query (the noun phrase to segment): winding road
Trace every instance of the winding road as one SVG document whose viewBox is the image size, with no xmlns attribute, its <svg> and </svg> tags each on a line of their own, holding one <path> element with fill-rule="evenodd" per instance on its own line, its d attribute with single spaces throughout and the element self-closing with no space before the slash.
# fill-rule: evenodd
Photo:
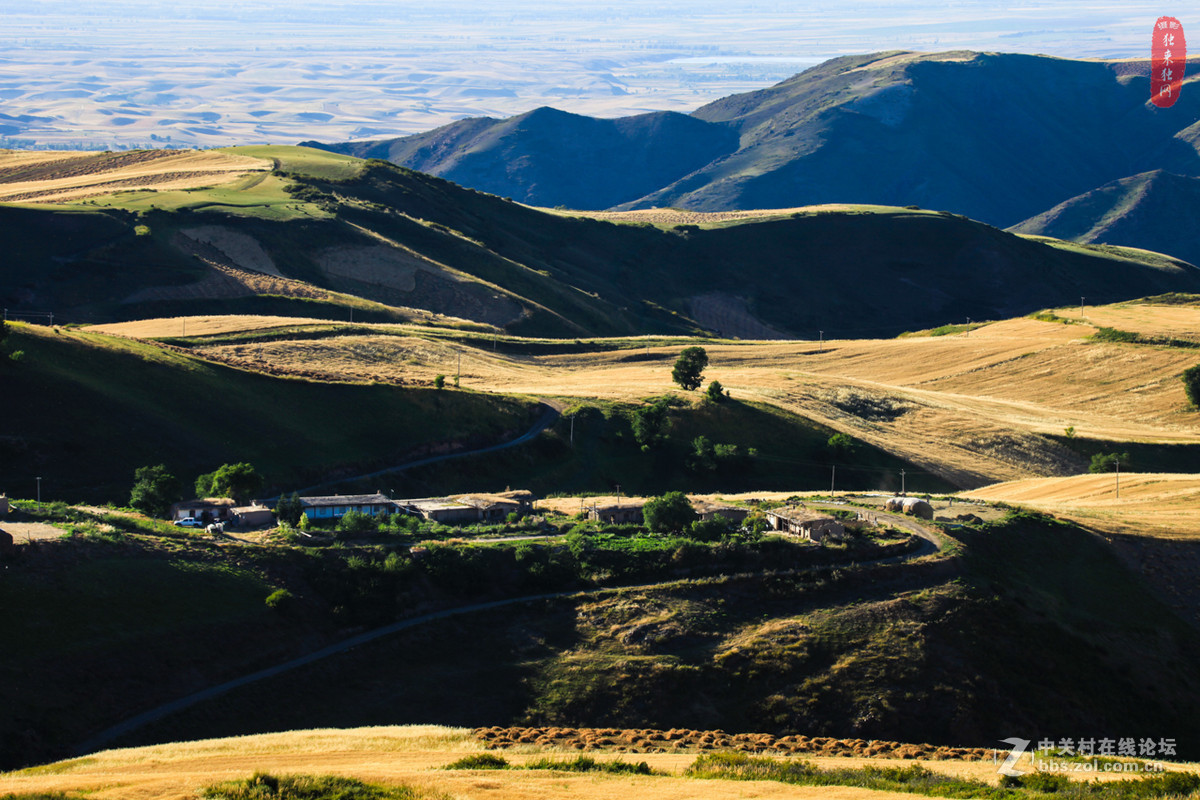
<svg viewBox="0 0 1200 800">
<path fill-rule="evenodd" d="M 76 746 L 77 755 L 84 755 L 97 751 L 116 739 L 172 714 L 255 682 L 276 676 L 396 633 L 442 619 L 515 605 L 572 597 L 587 597 L 609 592 L 645 590 L 663 585 L 663 582 L 632 586 L 619 586 L 581 591 L 569 591 L 517 597 L 443 610 L 404 620 L 351 637 L 308 654 L 202 690 L 141 713 L 101 732 Z M 871 512 L 877 522 L 885 522 L 920 537 L 923 543 L 918 549 L 901 555 L 850 563 L 862 566 L 895 563 L 916 559 L 939 551 L 945 541 L 943 536 L 910 517 L 880 512 Z M 789 575 L 836 567 L 840 564 L 824 564 L 784 571 L 774 574 Z M 516 444 L 519 439 L 507 444 L 474 452 L 487 452 Z M 537 434 L 535 430 L 522 437 L 525 441 Z M 552 420 L 558 413 L 552 409 Z"/>
</svg>

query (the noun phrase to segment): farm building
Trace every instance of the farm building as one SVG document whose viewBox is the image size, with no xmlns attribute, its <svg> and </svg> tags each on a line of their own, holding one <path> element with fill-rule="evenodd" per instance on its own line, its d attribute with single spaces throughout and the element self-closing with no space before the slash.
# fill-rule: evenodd
<svg viewBox="0 0 1200 800">
<path fill-rule="evenodd" d="M 832 516 L 816 513 L 792 505 L 765 511 L 768 522 L 773 530 L 820 543 L 829 538 L 842 538 L 844 534 L 844 526 Z"/>
<path fill-rule="evenodd" d="M 170 520 L 175 521 L 187 518 L 194 518 L 206 524 L 214 522 L 226 522 L 231 520 L 235 502 L 232 498 L 207 498 L 177 502 L 170 507 Z"/>
<path fill-rule="evenodd" d="M 618 499 L 615 503 L 593 504 L 586 509 L 588 520 L 605 522 L 611 524 L 640 524 L 644 521 L 643 508 L 646 500 L 629 498 L 624 500 Z"/>
<path fill-rule="evenodd" d="M 749 514 L 748 509 L 717 503 L 699 499 L 691 500 L 693 508 L 701 520 L 709 521 L 719 516 L 733 523 L 742 523 Z"/>
<path fill-rule="evenodd" d="M 504 493 L 459 495 L 451 498 L 459 503 L 471 506 L 479 512 L 479 521 L 496 521 L 503 520 L 511 513 L 526 514 L 533 510 L 533 493 L 526 491 L 509 491 Z"/>
<path fill-rule="evenodd" d="M 441 497 L 443 498 L 430 498 L 408 499 L 395 501 L 396 506 L 401 513 L 421 516 L 428 520 L 446 524 L 457 524 L 478 522 L 481 518 L 481 510 L 475 506 L 454 499 Z"/>
<path fill-rule="evenodd" d="M 396 509 L 396 503 L 381 493 L 366 495 L 344 495 L 301 497 L 299 498 L 304 514 L 310 519 L 337 519 L 352 511 L 374 516 L 392 514 Z"/>
<path fill-rule="evenodd" d="M 932 505 L 926 501 L 919 498 L 905 497 L 893 497 L 885 502 L 885 510 L 898 512 L 924 519 L 931 520 L 935 517 Z"/>
<path fill-rule="evenodd" d="M 232 510 L 232 521 L 238 528 L 251 528 L 271 526 L 275 524 L 275 515 L 271 508 L 256 503 L 249 506 L 237 507 Z"/>
</svg>

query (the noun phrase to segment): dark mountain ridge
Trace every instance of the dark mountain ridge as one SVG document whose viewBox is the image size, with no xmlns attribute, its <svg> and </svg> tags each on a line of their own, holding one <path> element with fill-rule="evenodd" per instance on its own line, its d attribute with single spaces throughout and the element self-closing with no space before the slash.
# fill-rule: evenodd
<svg viewBox="0 0 1200 800">
<path fill-rule="evenodd" d="M 877 203 L 951 210 L 998 226 L 1012 225 L 1107 182 L 1159 168 L 1185 175 L 1200 175 L 1195 123 L 1200 117 L 1200 94 L 1186 91 L 1173 109 L 1158 109 L 1149 103 L 1148 66 L 1143 62 L 1080 61 L 1029 55 L 959 52 L 929 54 L 894 52 L 836 58 L 769 88 L 718 100 L 694 111 L 690 128 L 676 114 L 646 115 L 619 120 L 596 120 L 543 109 L 506 120 L 464 120 L 425 134 L 381 142 L 315 145 L 338 152 L 376 155 L 483 190 L 545 206 L 567 206 L 582 209 L 672 207 L 701 210 L 781 208 L 822 203 Z M 644 154 L 648 168 L 628 170 Z"/>
</svg>

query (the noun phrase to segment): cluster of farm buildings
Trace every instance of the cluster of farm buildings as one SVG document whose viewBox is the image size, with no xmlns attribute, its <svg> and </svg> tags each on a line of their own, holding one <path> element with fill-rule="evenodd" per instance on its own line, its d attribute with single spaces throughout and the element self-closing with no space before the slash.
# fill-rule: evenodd
<svg viewBox="0 0 1200 800">
<path fill-rule="evenodd" d="M 376 518 L 400 513 L 448 525 L 460 525 L 504 521 L 514 514 L 524 516 L 534 512 L 535 498 L 529 490 L 438 497 L 395 499 L 381 493 L 298 497 L 303 512 L 312 522 L 335 521 L 352 511 Z M 832 515 L 807 509 L 803 504 L 763 509 L 763 514 L 770 529 L 782 535 L 818 542 L 842 539 L 845 534 L 844 524 Z M 210 498 L 177 503 L 172 508 L 172 519 L 179 520 L 191 517 L 206 523 L 224 523 L 245 528 L 268 526 L 276 522 L 271 508 L 261 503 L 238 507 L 228 498 Z M 588 519 L 613 524 L 641 524 L 644 520 L 643 510 L 646 500 L 638 498 L 610 498 L 602 502 L 597 499 L 581 498 L 580 510 Z M 722 517 L 734 524 L 742 523 L 752 510 L 695 498 L 691 504 L 699 519 L 707 520 Z"/>
</svg>

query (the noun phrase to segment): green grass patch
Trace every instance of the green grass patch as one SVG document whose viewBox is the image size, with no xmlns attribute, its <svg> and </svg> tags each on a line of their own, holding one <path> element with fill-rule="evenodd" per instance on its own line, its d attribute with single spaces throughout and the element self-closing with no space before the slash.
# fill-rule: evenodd
<svg viewBox="0 0 1200 800">
<path fill-rule="evenodd" d="M 507 769 L 511 766 L 504 757 L 491 753 L 481 753 L 467 756 L 459 759 L 445 766 L 444 769 L 451 770 Z"/>
<path fill-rule="evenodd" d="M 211 785 L 202 790 L 201 797 L 207 800 L 418 800 L 437 796 L 407 786 L 389 787 L 337 776 L 283 775 L 277 776 L 266 773 L 256 773 L 250 778 Z"/>
<path fill-rule="evenodd" d="M 631 763 L 618 760 L 612 761 L 599 761 L 588 756 L 581 755 L 572 760 L 565 760 L 545 758 L 529 762 L 524 765 L 524 769 L 537 770 L 548 770 L 581 773 L 601 773 L 623 775 L 652 775 L 657 774 L 649 766 L 647 762 Z"/>
</svg>

